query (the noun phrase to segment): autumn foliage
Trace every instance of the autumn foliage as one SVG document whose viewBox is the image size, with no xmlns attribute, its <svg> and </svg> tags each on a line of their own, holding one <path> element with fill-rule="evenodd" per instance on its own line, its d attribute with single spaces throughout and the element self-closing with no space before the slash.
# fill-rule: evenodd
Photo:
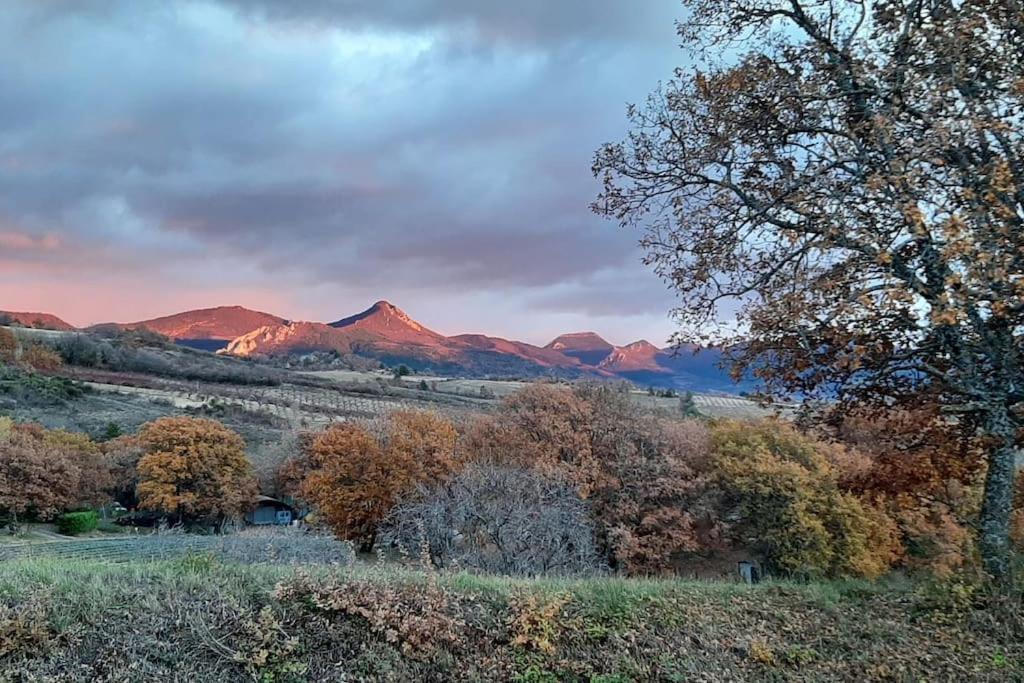
<svg viewBox="0 0 1024 683">
<path fill-rule="evenodd" d="M 1024 334 L 1024 101 L 1021 3 L 1017 0 L 945 2 L 813 2 L 805 0 L 684 0 L 685 18 L 676 25 L 682 44 L 696 58 L 637 107 L 629 107 L 630 130 L 622 142 L 602 146 L 592 168 L 604 185 L 593 209 L 625 226 L 639 228 L 646 261 L 677 293 L 678 343 L 713 343 L 728 350 L 735 374 L 754 373 L 767 391 L 781 397 L 813 397 L 877 415 L 934 401 L 980 436 L 987 468 L 976 523 L 978 549 L 988 576 L 1007 579 L 1011 569 L 1010 533 L 1020 434 L 1024 428 Z"/>
<path fill-rule="evenodd" d="M 60 354 L 48 347 L 37 343 L 26 345 L 22 352 L 21 359 L 22 363 L 36 370 L 47 372 L 52 372 L 61 368 L 63 364 Z"/>
<path fill-rule="evenodd" d="M 0 362 L 7 363 L 13 363 L 16 359 L 17 351 L 19 347 L 17 338 L 13 332 L 5 328 L 0 328 Z"/>
<path fill-rule="evenodd" d="M 633 404 L 627 394 L 607 385 L 583 385 L 574 389 L 549 385 L 530 386 L 504 402 L 494 414 L 479 419 L 469 428 L 461 446 L 467 459 L 478 458 L 557 472 L 577 487 L 578 494 L 588 503 L 601 545 L 611 566 L 630 574 L 668 573 L 685 567 L 686 559 L 731 548 L 745 549 L 778 574 L 879 576 L 901 557 L 902 548 L 896 525 L 882 508 L 844 483 L 869 472 L 873 462 L 856 450 L 801 434 L 793 427 L 777 422 L 709 422 L 648 414 Z"/>
<path fill-rule="evenodd" d="M 111 480 L 98 448 L 86 436 L 62 431 L 48 431 L 37 425 L 15 423 L 8 418 L 0 418 L 0 509 L 7 513 L 13 521 L 28 514 L 39 519 L 48 519 L 65 510 L 82 505 L 102 503 Z"/>
<path fill-rule="evenodd" d="M 292 492 L 315 507 L 325 522 L 339 537 L 357 542 L 366 550 L 372 547 L 379 525 L 401 496 L 422 483 L 443 481 L 454 469 L 457 432 L 450 422 L 435 414 L 418 411 L 397 411 L 390 416 L 380 436 L 373 435 L 366 427 L 350 423 L 332 425 L 308 442 L 302 455 L 284 464 L 280 480 L 290 483 Z"/>
<path fill-rule="evenodd" d="M 593 406 L 568 388 L 547 384 L 534 384 L 510 396 L 503 401 L 496 415 L 480 417 L 471 425 L 461 446 L 465 458 L 501 464 L 514 464 L 558 471 L 567 475 L 585 497 L 594 484 L 596 475 L 590 433 L 593 417 Z"/>
<path fill-rule="evenodd" d="M 580 388 L 576 393 L 590 405 L 591 420 L 588 430 L 589 450 L 593 458 L 594 474 L 588 498 L 600 540 L 611 564 L 622 571 L 633 574 L 667 573 L 674 570 L 680 555 L 698 550 L 716 548 L 720 545 L 721 527 L 708 487 L 707 467 L 710 443 L 707 426 L 698 420 L 679 420 L 645 414 L 630 402 L 628 395 L 606 387 L 593 386 Z"/>
<path fill-rule="evenodd" d="M 133 435 L 116 437 L 103 443 L 101 447 L 106 466 L 109 470 L 112 482 L 111 494 L 114 499 L 127 509 L 132 509 L 138 506 L 138 499 L 136 493 L 136 488 L 138 484 L 138 464 L 143 454 L 143 447 L 138 437 Z"/>
<path fill-rule="evenodd" d="M 0 327 L 0 363 L 14 364 L 19 363 L 27 369 L 49 372 L 59 369 L 63 364 L 60 354 L 51 348 L 39 342 L 22 343 L 14 332 L 8 329 Z"/>
<path fill-rule="evenodd" d="M 256 494 L 256 485 L 241 437 L 230 429 L 213 420 L 185 417 L 167 417 L 147 424 L 139 431 L 138 440 L 144 453 L 137 464 L 138 481 L 137 492 L 140 507 L 162 513 L 180 521 L 220 522 L 240 517 L 249 508 Z"/>
<path fill-rule="evenodd" d="M 397 412 L 379 424 L 342 423 L 305 439 L 302 455 L 286 463 L 277 476 L 290 492 L 309 503 L 338 536 L 371 548 L 382 522 L 400 504 L 403 541 L 409 547 L 420 524 L 433 551 L 455 542 L 438 519 L 461 519 L 478 504 L 451 483 L 468 464 L 528 481 L 527 470 L 567 484 L 584 505 L 590 520 L 569 535 L 578 539 L 592 533 L 603 564 L 626 574 L 664 574 L 686 569 L 687 560 L 731 550 L 745 552 L 779 575 L 879 577 L 903 557 L 909 522 L 897 526 L 893 509 L 869 484 L 883 461 L 827 438 L 814 438 L 782 422 L 710 422 L 642 411 L 621 388 L 596 383 L 569 387 L 535 383 L 504 400 L 493 413 L 476 417 L 460 435 L 449 421 L 428 412 Z M 494 511 L 504 509 L 499 500 L 489 498 L 487 519 L 473 518 L 483 528 L 501 528 Z M 497 551 L 484 544 L 477 549 L 484 554 Z"/>
<path fill-rule="evenodd" d="M 713 470 L 731 518 L 736 519 L 730 532 L 740 545 L 756 549 L 770 568 L 784 573 L 811 576 L 880 576 L 894 564 L 902 552 L 895 523 L 881 510 L 839 487 L 840 474 L 833 462 L 845 455 L 841 446 L 819 442 L 800 434 L 791 426 L 776 421 L 765 421 L 755 424 L 726 421 L 716 425 L 712 431 Z"/>
<path fill-rule="evenodd" d="M 906 550 L 905 565 L 943 574 L 962 568 L 977 552 L 971 526 L 979 513 L 985 465 L 983 443 L 965 425 L 942 414 L 940 406 L 925 403 L 912 409 L 894 409 L 881 414 L 846 414 L 832 421 L 832 433 L 859 453 L 864 460 L 859 468 L 849 469 L 841 485 L 860 496 L 870 499 L 885 509 L 897 523 Z"/>
</svg>

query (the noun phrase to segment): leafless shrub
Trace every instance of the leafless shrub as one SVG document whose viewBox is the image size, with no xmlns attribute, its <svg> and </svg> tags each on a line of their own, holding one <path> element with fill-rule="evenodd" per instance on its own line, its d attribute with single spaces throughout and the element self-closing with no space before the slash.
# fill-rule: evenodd
<svg viewBox="0 0 1024 683">
<path fill-rule="evenodd" d="M 412 498 L 394 509 L 383 531 L 383 538 L 410 556 L 428 555 L 434 566 L 519 576 L 557 576 L 596 573 L 602 569 L 586 507 L 569 484 L 549 475 L 526 469 L 492 465 L 471 465 L 447 484 L 422 489 Z"/>
<path fill-rule="evenodd" d="M 256 527 L 223 536 L 214 551 L 217 557 L 223 561 L 247 564 L 280 564 L 297 565 L 324 564 L 349 566 L 355 561 L 355 551 L 351 544 L 337 540 L 333 535 L 314 533 L 292 527 Z"/>
<path fill-rule="evenodd" d="M 261 491 L 277 494 L 284 493 L 277 477 L 282 465 L 291 458 L 295 457 L 300 453 L 303 434 L 298 424 L 290 423 L 288 429 L 283 431 L 277 439 L 273 441 L 260 443 L 250 450 L 249 457 L 258 480 Z"/>
</svg>

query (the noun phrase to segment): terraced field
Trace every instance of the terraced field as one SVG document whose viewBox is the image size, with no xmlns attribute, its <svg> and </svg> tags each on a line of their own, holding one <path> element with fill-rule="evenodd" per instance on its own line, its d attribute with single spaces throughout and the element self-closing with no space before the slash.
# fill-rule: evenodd
<svg viewBox="0 0 1024 683">
<path fill-rule="evenodd" d="M 412 375 L 401 379 L 406 384 L 412 386 L 424 381 L 431 387 L 432 392 L 468 399 L 476 399 L 485 396 L 501 399 L 527 386 L 527 382 L 507 380 L 488 380 L 452 378 Z M 715 394 L 694 394 L 694 403 L 702 414 L 710 417 L 759 418 L 780 412 L 785 414 L 790 408 L 783 405 L 766 407 L 744 397 Z M 362 372 L 347 370 L 301 372 L 302 374 L 320 379 L 349 384 L 371 384 L 383 376 L 380 372 Z M 637 404 L 649 409 L 673 412 L 679 409 L 679 397 L 652 396 L 644 391 L 631 391 L 631 397 Z"/>
<path fill-rule="evenodd" d="M 278 386 L 249 386 L 208 383 L 194 383 L 174 381 L 147 381 L 148 386 L 138 386 L 134 383 L 116 383 L 99 381 L 84 381 L 94 391 L 109 395 L 119 395 L 166 402 L 177 408 L 200 408 L 220 405 L 230 405 L 255 413 L 261 413 L 285 420 L 294 424 L 320 425 L 348 418 L 369 418 L 381 416 L 398 409 L 429 408 L 444 412 L 479 411 L 490 402 L 467 397 L 439 396 L 433 392 L 420 395 L 416 390 L 400 389 L 400 395 L 376 394 L 364 391 L 346 391 L 340 388 L 285 384 Z"/>
</svg>

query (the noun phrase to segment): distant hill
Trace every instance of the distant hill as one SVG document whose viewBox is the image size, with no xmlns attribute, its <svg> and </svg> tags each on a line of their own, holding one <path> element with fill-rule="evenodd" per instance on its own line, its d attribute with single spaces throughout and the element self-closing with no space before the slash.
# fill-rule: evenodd
<svg viewBox="0 0 1024 683">
<path fill-rule="evenodd" d="M 621 347 L 615 347 L 597 366 L 614 373 L 643 371 L 656 372 L 672 372 L 668 368 L 661 365 L 658 361 L 666 354 L 646 340 L 640 340 Z"/>
<path fill-rule="evenodd" d="M 637 363 L 620 364 L 611 368 L 617 375 L 641 385 L 671 388 L 699 392 L 715 392 L 736 393 L 742 391 L 750 391 L 756 388 L 756 382 L 750 379 L 735 383 L 727 370 L 720 367 L 723 357 L 722 351 L 715 349 L 691 349 L 661 349 L 654 359 L 655 365 L 644 367 Z"/>
<path fill-rule="evenodd" d="M 52 314 L 36 312 L 26 312 L 0 311 L 0 324 L 14 324 L 20 326 L 41 329 L 64 331 L 72 331 L 76 328 L 60 318 Z"/>
<path fill-rule="evenodd" d="M 284 323 L 260 327 L 232 341 L 225 351 L 237 355 L 282 355 L 327 350 L 373 358 L 390 365 L 405 364 L 416 370 L 448 375 L 477 376 L 538 376 L 623 378 L 644 385 L 675 388 L 681 390 L 734 392 L 741 388 L 734 384 L 726 371 L 716 366 L 722 355 L 715 350 L 703 350 L 696 354 L 660 349 L 644 339 L 618 348 L 592 331 L 562 334 L 544 347 L 480 334 L 464 334 L 447 337 L 425 326 L 390 302 L 379 301 L 363 311 L 328 324 L 311 322 Z"/>
<path fill-rule="evenodd" d="M 222 306 L 211 308 L 187 311 L 180 313 L 132 323 L 107 323 L 93 327 L 93 329 L 147 329 L 170 338 L 183 345 L 210 351 L 218 350 L 227 346 L 230 341 L 262 326 L 277 325 L 287 321 L 274 315 L 237 306 Z"/>
</svg>

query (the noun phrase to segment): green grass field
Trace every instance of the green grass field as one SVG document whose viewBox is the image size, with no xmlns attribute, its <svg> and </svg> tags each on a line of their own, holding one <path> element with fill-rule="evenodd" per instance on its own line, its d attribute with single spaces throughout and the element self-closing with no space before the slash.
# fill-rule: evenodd
<svg viewBox="0 0 1024 683">
<path fill-rule="evenodd" d="M 0 563 L 0 680 L 111 681 L 193 680 L 252 681 L 622 681 L 1023 680 L 1024 643 L 1019 603 L 980 607 L 963 586 L 932 589 L 906 581 L 742 584 L 608 578 L 577 580 L 516 580 L 460 574 L 437 575 L 386 565 L 337 568 L 223 564 L 208 554 L 190 554 L 171 561 L 104 562 L 62 558 L 21 559 Z"/>
</svg>

